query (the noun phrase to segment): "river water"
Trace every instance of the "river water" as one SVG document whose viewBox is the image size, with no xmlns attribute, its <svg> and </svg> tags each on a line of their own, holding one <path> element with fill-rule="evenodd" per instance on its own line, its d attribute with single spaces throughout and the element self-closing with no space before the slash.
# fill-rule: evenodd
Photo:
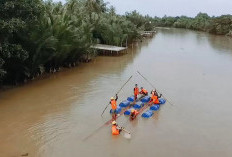
<svg viewBox="0 0 232 157">
<path fill-rule="evenodd" d="M 35 157 L 58 157 L 91 156 L 100 157 L 104 156 L 119 157 L 125 157 L 129 156 L 138 157 L 144 156 L 173 157 L 203 157 L 207 156 L 214 157 L 230 157 L 232 153 L 232 107 L 231 103 L 232 85 L 232 39 L 221 36 L 216 36 L 205 33 L 179 29 L 158 29 L 158 33 L 151 39 L 147 39 L 143 42 L 135 44 L 126 55 L 114 57 L 110 56 L 99 56 L 90 63 L 82 64 L 78 67 L 54 74 L 47 78 L 12 89 L 0 93 L 0 157 L 17 157 L 23 155 Z M 144 119 L 140 116 L 133 122 L 127 121 L 127 117 L 122 116 L 118 120 L 119 124 L 123 124 L 126 128 L 132 132 L 132 137 L 129 141 L 122 136 L 112 137 L 110 125 L 96 131 L 97 128 L 111 118 L 107 110 L 102 119 L 100 115 L 112 96 L 118 91 L 123 83 L 132 75 L 132 79 L 119 94 L 119 102 L 132 94 L 133 87 L 135 83 L 148 89 L 152 89 L 144 79 L 136 73 L 138 69 L 161 93 L 171 101 L 174 105 L 167 103 L 161 107 L 151 119 Z M 88 139 L 83 139 L 92 134 Z"/>
</svg>

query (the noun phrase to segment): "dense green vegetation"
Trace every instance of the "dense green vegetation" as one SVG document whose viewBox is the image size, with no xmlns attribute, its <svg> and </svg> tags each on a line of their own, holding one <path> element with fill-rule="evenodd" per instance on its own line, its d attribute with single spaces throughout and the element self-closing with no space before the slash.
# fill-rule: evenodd
<svg viewBox="0 0 232 157">
<path fill-rule="evenodd" d="M 109 6 L 101 0 L 68 0 L 66 4 L 59 3 L 55 3 L 51 1 L 35 0 L 1 0 L 0 5 L 0 85 L 20 83 L 33 78 L 45 72 L 52 72 L 57 70 L 61 67 L 69 66 L 78 62 L 83 55 L 92 52 L 90 46 L 96 43 L 125 46 L 127 42 L 131 42 L 137 38 L 140 38 L 140 31 L 145 30 L 153 30 L 152 22 L 148 22 L 152 19 L 148 16 L 144 17 L 135 11 L 122 16 L 115 13 L 115 9 Z"/>
<path fill-rule="evenodd" d="M 232 35 L 232 15 L 224 15 L 217 17 L 211 17 L 209 16 L 205 13 L 199 13 L 196 17 L 192 18 L 184 16 L 176 17 L 169 17 L 165 16 L 162 18 L 156 17 L 152 20 L 154 20 L 156 26 L 165 27 L 170 27 L 183 28 L 207 32 L 220 35 Z"/>
<path fill-rule="evenodd" d="M 108 5 L 102 0 L 68 0 L 65 4 L 59 3 L 55 3 L 51 1 L 35 0 L 0 0 L 0 85 L 15 84 L 30 80 L 43 73 L 57 71 L 61 67 L 65 67 L 73 65 L 81 59 L 84 55 L 92 53 L 91 45 L 98 43 L 121 46 L 125 46 L 135 40 L 141 38 L 141 31 L 148 30 L 153 30 L 155 26 L 183 28 L 204 31 L 216 34 L 225 35 L 232 35 L 232 15 L 225 15 L 218 17 L 211 17 L 204 13 L 200 13 L 194 18 L 184 16 L 178 17 L 170 17 L 164 16 L 163 18 L 144 16 L 135 11 L 121 15 L 116 15 L 114 7 Z"/>
</svg>

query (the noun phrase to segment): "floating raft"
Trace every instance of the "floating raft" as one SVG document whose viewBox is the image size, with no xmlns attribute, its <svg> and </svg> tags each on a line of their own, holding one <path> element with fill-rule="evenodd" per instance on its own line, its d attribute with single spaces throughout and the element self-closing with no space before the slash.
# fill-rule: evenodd
<svg viewBox="0 0 232 157">
<path fill-rule="evenodd" d="M 134 101 L 135 97 L 133 96 L 131 96 L 127 98 L 127 101 L 132 102 Z"/>
<path fill-rule="evenodd" d="M 117 106 L 116 113 L 117 114 L 119 114 L 122 110 L 123 109 L 129 107 L 130 107 L 131 103 L 135 102 L 134 101 L 134 96 L 131 96 L 127 98 L 128 99 L 123 101 Z M 142 100 L 145 101 L 148 99 L 144 97 L 143 96 Z M 112 108 L 110 111 L 110 114 L 112 114 Z M 141 98 L 138 98 L 139 101 Z M 146 100 L 143 100 L 144 99 Z"/>
<path fill-rule="evenodd" d="M 142 116 L 144 118 L 151 118 L 149 117 L 153 116 L 154 112 L 155 111 L 159 110 L 160 106 L 161 105 L 165 103 L 167 101 L 165 99 L 161 98 L 159 98 L 159 102 L 161 102 L 159 104 L 155 104 L 150 107 L 150 109 L 143 113 Z"/>
<path fill-rule="evenodd" d="M 124 107 L 128 107 L 129 106 L 131 102 L 127 100 L 123 101 L 118 105 L 123 108 Z"/>
<path fill-rule="evenodd" d="M 116 114 L 118 114 L 122 111 L 122 107 L 118 106 L 117 105 Z M 112 108 L 110 111 L 110 114 L 112 114 Z"/>
<path fill-rule="evenodd" d="M 155 113 L 153 111 L 149 109 L 150 110 L 148 110 L 142 114 L 142 117 L 145 118 L 149 118 Z"/>
<path fill-rule="evenodd" d="M 138 101 L 134 106 L 135 109 L 139 109 L 144 106 L 144 103 L 142 101 Z"/>
<path fill-rule="evenodd" d="M 155 111 L 159 110 L 160 106 L 159 104 L 155 104 L 151 106 L 150 109 L 150 110 Z"/>
<path fill-rule="evenodd" d="M 146 96 L 142 98 L 141 101 L 141 102 L 146 103 L 148 103 L 150 100 L 151 99 L 150 96 Z"/>
<path fill-rule="evenodd" d="M 132 107 L 130 108 L 124 112 L 124 115 L 130 115 L 133 108 L 134 109 L 136 108 Z"/>
<path fill-rule="evenodd" d="M 136 104 L 135 105 L 124 112 L 124 115 L 130 115 L 131 114 L 131 110 L 134 109 L 140 109 L 146 104 L 144 103 L 148 103 L 150 100 L 150 96 L 146 96 L 142 98 L 141 101 L 136 102 Z M 127 100 L 130 99 L 128 100 L 132 100 L 131 96 L 130 98 L 129 96 Z"/>
</svg>

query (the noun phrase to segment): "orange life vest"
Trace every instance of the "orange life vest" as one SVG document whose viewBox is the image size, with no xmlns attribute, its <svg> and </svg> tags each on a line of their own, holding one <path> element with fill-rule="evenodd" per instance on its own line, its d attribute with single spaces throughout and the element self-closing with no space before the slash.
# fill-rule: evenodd
<svg viewBox="0 0 232 157">
<path fill-rule="evenodd" d="M 133 110 L 135 111 L 130 114 L 134 114 L 136 116 L 140 113 L 136 110 Z"/>
<path fill-rule="evenodd" d="M 117 107 L 116 100 L 114 99 L 112 100 L 111 101 L 111 106 L 113 110 L 117 109 Z"/>
<path fill-rule="evenodd" d="M 112 135 L 119 135 L 119 130 L 118 130 L 116 125 L 112 125 Z"/>
<path fill-rule="evenodd" d="M 139 93 L 139 89 L 140 88 L 136 87 L 134 89 L 134 95 L 138 95 Z"/>
<path fill-rule="evenodd" d="M 159 104 L 159 101 L 158 96 L 154 95 L 152 95 L 152 100 L 154 104 Z"/>
<path fill-rule="evenodd" d="M 133 110 L 135 111 L 130 113 L 132 114 L 129 116 L 131 116 L 131 120 L 134 120 L 139 113 L 137 110 Z"/>
<path fill-rule="evenodd" d="M 148 93 L 146 89 L 142 89 L 141 92 L 141 94 L 147 94 Z"/>
</svg>

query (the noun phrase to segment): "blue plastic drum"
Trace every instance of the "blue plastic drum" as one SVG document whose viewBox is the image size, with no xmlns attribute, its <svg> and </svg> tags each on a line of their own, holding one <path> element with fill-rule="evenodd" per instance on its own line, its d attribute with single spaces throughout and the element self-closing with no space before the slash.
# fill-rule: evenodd
<svg viewBox="0 0 232 157">
<path fill-rule="evenodd" d="M 124 112 L 124 115 L 130 115 L 131 114 L 131 110 L 134 109 L 133 107 L 129 109 Z"/>
<path fill-rule="evenodd" d="M 150 101 L 150 96 L 146 96 L 144 97 L 143 97 L 141 101 L 144 103 L 146 103 Z"/>
<path fill-rule="evenodd" d="M 154 113 L 152 110 L 148 110 L 142 114 L 142 117 L 145 118 L 150 118 Z"/>
<path fill-rule="evenodd" d="M 128 101 L 133 102 L 134 100 L 134 96 L 131 96 L 127 98 Z"/>
<path fill-rule="evenodd" d="M 144 103 L 140 101 L 138 101 L 134 106 L 135 109 L 139 109 L 144 106 Z"/>
<path fill-rule="evenodd" d="M 119 105 L 116 110 L 116 114 L 119 114 L 121 111 L 122 109 Z M 112 108 L 110 111 L 110 114 L 112 114 Z"/>
<path fill-rule="evenodd" d="M 122 102 L 118 105 L 121 107 L 128 107 L 130 105 L 130 101 L 126 100 Z"/>
<path fill-rule="evenodd" d="M 161 104 L 165 104 L 166 100 L 163 98 L 159 98 L 160 105 Z"/>
<path fill-rule="evenodd" d="M 155 111 L 159 110 L 160 106 L 159 104 L 155 104 L 151 106 L 150 109 L 151 110 Z"/>
</svg>

